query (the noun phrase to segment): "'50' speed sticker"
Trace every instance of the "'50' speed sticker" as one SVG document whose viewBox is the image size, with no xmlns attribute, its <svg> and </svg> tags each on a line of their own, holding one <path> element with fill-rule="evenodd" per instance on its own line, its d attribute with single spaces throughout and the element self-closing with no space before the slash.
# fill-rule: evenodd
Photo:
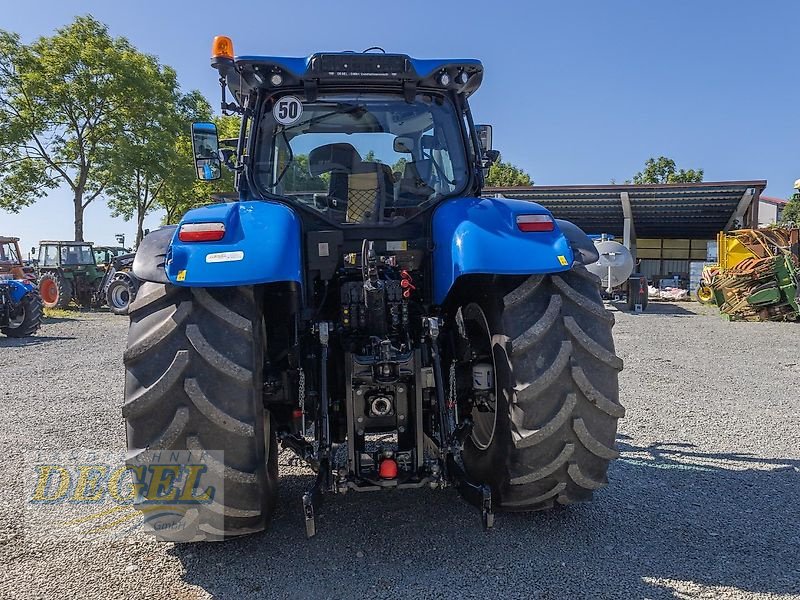
<svg viewBox="0 0 800 600">
<path fill-rule="evenodd" d="M 277 101 L 273 108 L 273 115 L 276 122 L 283 125 L 291 125 L 298 122 L 303 112 L 303 105 L 299 98 L 292 96 L 284 96 Z"/>
</svg>

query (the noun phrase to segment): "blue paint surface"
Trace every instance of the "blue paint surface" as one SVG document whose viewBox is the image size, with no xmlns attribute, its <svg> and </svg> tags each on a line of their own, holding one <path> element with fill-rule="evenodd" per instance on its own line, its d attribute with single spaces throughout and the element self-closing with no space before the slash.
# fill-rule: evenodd
<svg viewBox="0 0 800 600">
<path fill-rule="evenodd" d="M 208 206 L 190 210 L 180 223 L 221 222 L 225 224 L 225 234 L 222 240 L 213 242 L 181 242 L 178 237 L 180 227 L 176 228 L 167 257 L 166 274 L 171 283 L 179 286 L 200 287 L 234 286 L 286 281 L 302 282 L 300 221 L 295 213 L 288 207 L 279 203 L 264 201 L 243 201 Z"/>
<path fill-rule="evenodd" d="M 443 202 L 436 210 L 433 217 L 433 300 L 437 305 L 442 303 L 458 277 L 469 274 L 523 275 L 562 272 L 570 269 L 573 262 L 573 253 L 567 240 L 557 227 L 552 232 L 522 232 L 517 227 L 516 216 L 523 214 L 551 214 L 543 207 L 535 203 L 503 198 L 460 198 Z M 566 263 L 559 260 L 560 255 Z"/>
<path fill-rule="evenodd" d="M 8 288 L 11 299 L 14 304 L 18 304 L 26 294 L 36 289 L 34 285 L 27 281 L 19 280 L 0 280 L 0 284 Z"/>
</svg>

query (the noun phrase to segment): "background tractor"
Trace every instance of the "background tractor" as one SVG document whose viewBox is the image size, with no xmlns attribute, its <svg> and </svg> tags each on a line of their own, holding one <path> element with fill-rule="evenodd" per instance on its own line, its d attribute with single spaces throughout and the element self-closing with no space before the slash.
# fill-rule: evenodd
<svg viewBox="0 0 800 600">
<path fill-rule="evenodd" d="M 11 275 L 12 279 L 27 281 L 34 284 L 36 283 L 36 275 L 35 271 L 32 267 L 24 265 L 19 246 L 19 238 L 13 237 L 0 236 L 0 278 L 4 275 Z"/>
<path fill-rule="evenodd" d="M 93 246 L 93 250 L 95 257 L 95 261 L 98 266 L 111 264 L 115 258 L 126 255 L 131 254 L 131 250 L 120 246 Z"/>
<path fill-rule="evenodd" d="M 4 334 L 11 337 L 25 337 L 34 335 L 41 325 L 42 313 L 42 303 L 36 286 L 35 275 L 32 268 L 24 266 L 18 242 L 19 238 L 2 236 L 0 240 L 0 330 Z"/>
<path fill-rule="evenodd" d="M 41 325 L 43 315 L 41 298 L 35 285 L 29 279 L 12 279 L 10 274 L 0 274 L 0 332 L 10 337 L 26 337 L 34 335 Z"/>
<path fill-rule="evenodd" d="M 322 53 L 303 58 L 233 55 L 230 38 L 217 37 L 211 63 L 222 79 L 223 109 L 243 115 L 237 149 L 220 148 L 214 124 L 194 123 L 192 136 L 196 173 L 203 180 L 216 179 L 224 166 L 236 172 L 237 198 L 192 210 L 178 224 L 147 234 L 137 250 L 133 270 L 144 282 L 130 308 L 123 414 L 127 422 L 128 462 L 139 492 L 135 503 L 150 531 L 169 540 L 218 540 L 265 529 L 277 501 L 277 443 L 294 452 L 317 473 L 302 500 L 307 535 L 314 535 L 323 494 L 394 492 L 398 504 L 411 489 L 454 487 L 480 511 L 485 528 L 492 525 L 495 511 L 536 511 L 587 500 L 607 483 L 606 470 L 614 458 L 617 421 L 625 412 L 619 402 L 618 375 L 623 363 L 614 352 L 613 317 L 602 305 L 598 279 L 584 268 L 599 259 L 597 249 L 584 232 L 535 203 L 502 198 L 481 198 L 485 172 L 500 154 L 491 148 L 491 127 L 474 125 L 468 100 L 483 80 L 483 66 L 475 59 L 420 60 L 388 53 Z M 177 506 L 160 496 L 148 466 L 166 455 L 179 457 L 186 473 L 201 459 L 207 466 L 198 490 L 224 490 L 224 496 L 201 495 Z"/>
<path fill-rule="evenodd" d="M 92 243 L 72 241 L 40 241 L 38 260 L 39 289 L 45 308 L 66 308 L 73 299 L 82 307 L 102 306 L 103 299 L 99 293 L 99 285 L 105 273 L 96 263 Z"/>
</svg>

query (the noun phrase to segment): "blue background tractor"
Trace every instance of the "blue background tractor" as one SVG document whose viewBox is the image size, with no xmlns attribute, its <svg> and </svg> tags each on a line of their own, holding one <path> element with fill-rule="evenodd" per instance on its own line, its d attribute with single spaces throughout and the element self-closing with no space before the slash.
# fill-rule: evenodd
<svg viewBox="0 0 800 600">
<path fill-rule="evenodd" d="M 611 330 L 614 320 L 601 301 L 597 278 L 583 267 L 598 258 L 593 242 L 573 224 L 557 220 L 538 204 L 500 198 L 481 199 L 485 171 L 500 154 L 490 148 L 491 128 L 474 124 L 468 101 L 483 79 L 483 66 L 472 59 L 424 60 L 388 53 L 319 53 L 306 58 L 234 56 L 229 38 L 217 37 L 211 63 L 221 76 L 223 109 L 243 117 L 237 149 L 220 149 L 213 123 L 193 125 L 193 146 L 198 178 L 210 181 L 226 167 L 236 171 L 237 200 L 188 211 L 178 226 L 162 228 L 143 238 L 132 270 L 144 283 L 130 309 L 124 409 L 131 466 L 142 490 L 153 490 L 148 469 L 135 469 L 158 460 L 166 449 L 205 457 L 209 478 L 225 495 L 176 510 L 153 510 L 163 499 L 143 491 L 136 501 L 151 531 L 172 540 L 219 539 L 265 529 L 277 501 L 277 443 L 299 455 L 317 474 L 302 500 L 307 534 L 314 535 L 323 494 L 454 487 L 480 509 L 485 527 L 491 526 L 495 511 L 531 511 L 588 500 L 605 484 L 608 465 L 618 454 L 614 446 L 617 421 L 623 414 L 616 377 L 623 364 L 615 353 Z"/>
<path fill-rule="evenodd" d="M 17 338 L 33 336 L 40 328 L 43 315 L 42 301 L 35 285 L 28 280 L 7 279 L 0 275 L 0 332 L 8 336 Z"/>
</svg>

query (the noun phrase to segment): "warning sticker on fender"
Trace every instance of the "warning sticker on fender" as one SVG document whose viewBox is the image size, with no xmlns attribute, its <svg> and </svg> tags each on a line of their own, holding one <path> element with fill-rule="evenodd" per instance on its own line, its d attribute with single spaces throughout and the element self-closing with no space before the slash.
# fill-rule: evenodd
<svg viewBox="0 0 800 600">
<path fill-rule="evenodd" d="M 205 259 L 206 263 L 234 262 L 243 260 L 244 256 L 244 251 L 231 251 L 229 252 L 221 252 L 208 254 Z"/>
</svg>

